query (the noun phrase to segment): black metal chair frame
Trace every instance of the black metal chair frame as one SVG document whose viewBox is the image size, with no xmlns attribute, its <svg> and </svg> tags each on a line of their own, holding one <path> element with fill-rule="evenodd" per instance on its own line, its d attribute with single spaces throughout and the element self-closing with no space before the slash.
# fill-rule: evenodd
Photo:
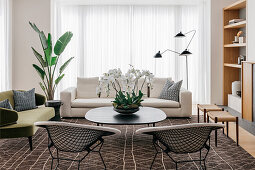
<svg viewBox="0 0 255 170">
<path fill-rule="evenodd" d="M 172 156 L 171 158 L 170 152 L 174 153 L 176 152 L 172 152 L 167 145 L 163 142 L 156 138 L 156 135 L 153 135 L 153 145 L 156 151 L 156 152 L 151 165 L 150 168 L 151 170 L 153 166 L 153 165 L 158 154 L 162 153 L 162 152 L 166 154 L 175 164 L 176 168 L 176 170 L 178 169 L 178 163 L 191 162 L 200 162 L 200 167 L 203 169 L 206 169 L 206 164 L 205 162 L 207 157 L 210 150 L 210 135 L 209 135 L 207 140 L 202 148 L 199 150 L 200 154 L 199 159 L 194 159 L 188 160 L 176 161 Z M 205 149 L 207 150 L 205 155 L 202 159 L 202 150 Z M 167 147 L 165 149 L 160 146 L 160 142 L 163 146 Z M 160 148 L 161 151 L 158 150 L 157 147 Z M 207 142 L 208 140 L 209 144 L 207 146 Z M 204 168 L 202 166 L 202 161 L 203 163 Z M 177 152 L 176 154 L 178 154 Z"/>
<path fill-rule="evenodd" d="M 51 138 L 50 133 L 46 127 L 48 134 L 48 149 L 50 153 L 52 159 L 51 164 L 51 169 L 53 168 L 53 164 L 55 159 L 57 160 L 57 164 L 55 168 L 55 170 L 58 168 L 59 164 L 59 160 L 63 160 L 70 161 L 78 162 L 78 170 L 80 169 L 80 163 L 92 152 L 97 152 L 99 155 L 101 159 L 104 166 L 104 169 L 106 169 L 106 166 L 100 151 L 104 143 L 104 139 L 101 137 L 100 137 L 89 145 L 90 146 L 86 146 L 80 153 L 84 151 L 88 151 L 87 152 L 81 159 L 73 159 L 63 158 L 59 157 L 59 151 L 61 151 L 61 149 L 60 149 L 54 145 L 54 143 Z M 57 152 L 57 155 L 58 156 L 54 157 L 52 150 L 51 152 L 51 148 L 53 147 L 53 145 Z M 99 149 L 97 150 L 94 149 L 98 148 L 99 146 Z M 96 146 L 92 146 L 95 144 L 96 144 Z M 74 152 L 72 153 L 76 153 L 78 152 Z"/>
</svg>

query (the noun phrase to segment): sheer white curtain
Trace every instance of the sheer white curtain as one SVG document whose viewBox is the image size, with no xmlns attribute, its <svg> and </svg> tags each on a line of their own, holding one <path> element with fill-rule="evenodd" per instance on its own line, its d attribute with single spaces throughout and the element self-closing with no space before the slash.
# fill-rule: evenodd
<svg viewBox="0 0 255 170">
<path fill-rule="evenodd" d="M 10 56 L 9 39 L 10 41 L 9 34 L 9 0 L 0 0 L 0 91 L 4 91 L 10 89 L 11 75 L 10 60 Z"/>
<path fill-rule="evenodd" d="M 186 72 L 185 57 L 179 56 L 174 53 L 168 52 L 164 53 L 162 59 L 154 59 L 153 56 L 159 51 L 163 51 L 167 49 L 175 50 L 181 52 L 186 48 L 187 44 L 191 37 L 190 35 L 183 39 L 175 39 L 174 35 L 181 30 L 187 32 L 194 29 L 198 31 L 189 49 L 193 54 L 188 58 L 189 68 L 189 88 L 193 93 L 193 98 L 194 102 L 208 102 L 210 96 L 208 94 L 209 88 L 207 85 L 209 78 L 208 66 L 209 56 L 204 55 L 206 48 L 203 46 L 204 42 L 203 36 L 204 32 L 203 24 L 203 4 L 199 5 L 191 5 L 187 6 L 175 5 L 64 5 L 57 8 L 54 15 L 53 30 L 55 40 L 66 31 L 72 31 L 74 36 L 69 46 L 64 53 L 60 62 L 64 62 L 69 56 L 74 56 L 75 60 L 71 64 L 66 71 L 66 76 L 58 88 L 58 92 L 68 87 L 76 85 L 76 80 L 77 76 L 85 77 L 100 76 L 105 72 L 112 68 L 120 68 L 124 71 L 128 69 L 130 63 L 140 69 L 147 69 L 154 73 L 157 77 L 171 77 L 176 81 L 184 79 L 183 87 L 186 87 Z"/>
</svg>

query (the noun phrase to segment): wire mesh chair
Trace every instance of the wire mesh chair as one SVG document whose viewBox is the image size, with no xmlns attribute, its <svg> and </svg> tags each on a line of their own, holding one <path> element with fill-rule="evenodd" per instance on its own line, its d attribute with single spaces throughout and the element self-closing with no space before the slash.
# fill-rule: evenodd
<svg viewBox="0 0 255 170">
<path fill-rule="evenodd" d="M 198 161 L 202 169 L 206 169 L 205 161 L 210 149 L 210 135 L 212 131 L 220 128 L 224 128 L 224 125 L 220 124 L 210 123 L 196 123 L 194 124 L 189 124 L 172 126 L 154 127 L 143 128 L 136 131 L 136 134 L 144 134 L 153 135 L 153 143 L 156 153 L 151 164 L 150 169 L 151 169 L 158 154 L 161 153 L 161 149 L 175 164 L 177 170 L 178 167 L 178 163 Z M 199 151 L 200 153 L 199 159 L 187 160 L 178 161 L 173 158 L 170 153 L 181 154 L 194 153 Z M 206 153 L 202 159 L 202 150 L 206 148 Z M 204 167 L 202 167 L 202 161 Z M 163 146 L 159 145 L 162 144 Z"/>
<path fill-rule="evenodd" d="M 56 158 L 57 164 L 55 168 L 56 170 L 59 165 L 59 160 L 75 161 L 78 162 L 78 169 L 80 168 L 80 164 L 82 160 L 84 160 L 87 155 L 92 152 L 97 152 L 102 160 L 105 169 L 107 169 L 102 156 L 100 152 L 104 142 L 103 136 L 107 136 L 122 133 L 118 130 L 113 128 L 85 125 L 70 123 L 63 122 L 47 121 L 42 122 L 36 122 L 35 125 L 41 127 L 46 128 L 48 135 L 48 148 L 52 159 L 51 166 L 51 170 L 53 167 L 53 163 Z M 79 153 L 84 151 L 88 152 L 80 159 L 71 159 L 59 157 L 59 151 L 66 152 Z M 56 149 L 57 153 L 55 158 L 51 149 L 54 146 Z M 98 150 L 94 149 L 98 148 Z"/>
</svg>

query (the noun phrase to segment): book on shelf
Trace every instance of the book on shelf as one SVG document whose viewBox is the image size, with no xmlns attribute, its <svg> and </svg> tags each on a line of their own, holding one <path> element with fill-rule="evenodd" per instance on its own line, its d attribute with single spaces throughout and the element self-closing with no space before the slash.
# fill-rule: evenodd
<svg viewBox="0 0 255 170">
<path fill-rule="evenodd" d="M 229 24 L 233 24 L 244 21 L 244 19 L 231 19 L 233 20 L 229 20 Z"/>
</svg>

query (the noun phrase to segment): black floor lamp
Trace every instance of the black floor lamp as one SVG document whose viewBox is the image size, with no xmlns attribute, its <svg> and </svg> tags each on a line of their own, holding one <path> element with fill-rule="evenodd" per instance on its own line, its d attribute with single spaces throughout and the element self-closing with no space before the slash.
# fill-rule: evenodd
<svg viewBox="0 0 255 170">
<path fill-rule="evenodd" d="M 167 49 L 161 53 L 160 52 L 160 51 L 154 55 L 154 58 L 162 58 L 162 54 L 163 54 L 168 51 L 173 52 L 179 55 L 180 56 L 185 56 L 186 58 L 186 70 L 187 86 L 187 90 L 188 88 L 188 61 L 187 56 L 191 55 L 192 54 L 188 49 L 188 48 L 196 33 L 196 30 L 192 30 L 188 32 L 183 34 L 181 31 L 177 34 L 176 34 L 175 38 L 180 38 L 187 37 L 184 35 L 186 35 L 193 32 L 193 34 L 186 48 L 183 52 L 180 53 L 169 49 Z"/>
</svg>

